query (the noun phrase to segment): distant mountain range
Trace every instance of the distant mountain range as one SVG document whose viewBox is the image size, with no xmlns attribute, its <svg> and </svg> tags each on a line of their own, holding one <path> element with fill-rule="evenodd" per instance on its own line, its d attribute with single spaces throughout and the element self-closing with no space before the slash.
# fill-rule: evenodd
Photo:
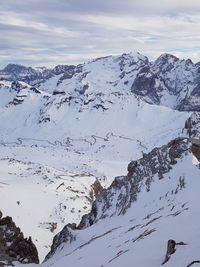
<svg viewBox="0 0 200 267">
<path fill-rule="evenodd" d="M 90 78 L 94 79 L 93 74 L 100 68 L 99 78 L 96 75 L 96 82 L 109 69 L 110 74 L 108 81 L 103 80 L 115 88 L 120 82 L 121 90 L 126 89 L 135 94 L 141 97 L 151 104 L 163 105 L 175 109 L 182 111 L 200 111 L 200 63 L 194 64 L 190 59 L 186 60 L 182 60 L 170 54 L 162 54 L 155 62 L 150 62 L 148 58 L 138 53 L 131 53 L 118 56 L 110 56 L 96 59 L 87 63 L 76 66 L 70 65 L 59 65 L 52 69 L 48 69 L 44 67 L 33 68 L 15 64 L 10 64 L 0 71 L 0 77 L 9 81 L 22 81 L 31 85 L 49 90 L 50 88 L 56 91 L 63 90 L 68 93 L 69 84 L 75 82 L 73 90 L 81 92 L 86 91 L 90 92 L 94 88 L 94 84 L 90 83 Z M 47 88 L 46 84 L 50 84 L 49 88 Z M 102 88 L 98 91 L 103 93 Z M 89 78 L 87 77 L 89 73 Z"/>
</svg>

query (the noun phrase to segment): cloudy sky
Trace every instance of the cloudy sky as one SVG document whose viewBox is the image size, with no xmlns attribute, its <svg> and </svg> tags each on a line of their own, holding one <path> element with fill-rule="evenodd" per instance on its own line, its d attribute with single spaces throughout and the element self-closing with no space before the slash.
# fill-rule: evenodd
<svg viewBox="0 0 200 267">
<path fill-rule="evenodd" d="M 171 53 L 183 58 L 190 58 L 195 62 L 200 60 L 200 0 L 79 0 L 1 0 L 0 11 L 0 67 L 4 66 L 8 63 L 17 63 L 36 66 L 53 66 L 57 64 L 77 64 L 99 56 L 114 55 L 132 51 L 138 51 L 147 56 L 152 60 L 164 52 Z"/>
</svg>

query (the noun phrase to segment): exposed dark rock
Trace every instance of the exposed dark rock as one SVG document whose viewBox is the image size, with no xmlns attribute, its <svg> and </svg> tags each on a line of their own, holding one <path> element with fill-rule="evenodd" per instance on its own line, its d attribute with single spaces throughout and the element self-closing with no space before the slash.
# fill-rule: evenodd
<svg viewBox="0 0 200 267">
<path fill-rule="evenodd" d="M 169 241 L 168 239 L 167 248 L 166 255 L 164 261 L 163 260 L 162 265 L 169 261 L 170 258 L 172 254 L 174 254 L 176 251 L 176 246 L 180 246 L 187 245 L 187 243 L 180 241 L 182 242 L 177 242 L 174 240 L 170 239 Z"/>
<path fill-rule="evenodd" d="M 42 94 L 41 93 L 38 89 L 34 87 L 30 87 L 30 90 L 38 94 Z"/>
<path fill-rule="evenodd" d="M 199 139 L 199 144 L 192 144 L 191 149 L 191 151 L 198 160 L 200 163 L 200 141 Z"/>
<path fill-rule="evenodd" d="M 175 250 L 176 242 L 173 240 L 168 240 L 167 246 L 167 250 L 165 258 L 163 262 L 162 261 L 162 265 L 166 263 L 170 258 L 170 257 L 174 252 L 175 254 L 176 248 Z"/>
<path fill-rule="evenodd" d="M 138 73 L 133 81 L 131 91 L 137 95 L 142 97 L 143 99 L 152 104 L 160 104 L 168 106 L 181 111 L 200 111 L 200 77 L 199 66 L 194 64 L 191 60 L 180 60 L 176 57 L 172 55 L 168 54 L 162 54 L 156 61 L 152 63 L 146 62 L 146 64 Z M 166 95 L 171 98 L 173 97 L 175 101 L 173 105 L 169 104 L 165 99 Z"/>
<path fill-rule="evenodd" d="M 154 63 L 153 69 L 156 70 L 154 69 L 158 69 L 160 70 L 158 71 L 162 73 L 169 72 L 174 68 L 174 64 L 178 61 L 180 60 L 176 57 L 170 54 L 166 53 L 163 53 L 165 54 L 160 55 L 156 61 Z"/>
<path fill-rule="evenodd" d="M 17 92 L 19 92 L 22 88 L 21 82 L 20 84 L 18 81 L 13 81 L 15 82 L 12 82 L 11 86 L 11 90 L 13 90 Z"/>
<path fill-rule="evenodd" d="M 24 101 L 24 99 L 14 98 L 13 101 L 12 101 L 7 104 L 12 105 L 18 105 L 23 103 Z"/>
<path fill-rule="evenodd" d="M 159 97 L 156 91 L 155 87 L 156 79 L 156 75 L 153 73 L 151 71 L 149 66 L 145 66 L 147 67 L 142 68 L 138 74 L 137 75 L 132 85 L 131 91 L 137 95 L 146 96 L 148 96 L 151 101 L 151 103 L 159 104 L 160 102 Z"/>
<path fill-rule="evenodd" d="M 66 79 L 69 79 L 73 76 L 75 67 L 74 65 L 57 65 L 52 71 L 55 75 L 59 75 L 60 74 L 65 73 L 66 77 Z"/>
<path fill-rule="evenodd" d="M 64 95 L 67 94 L 63 91 L 59 91 L 55 90 L 54 92 L 53 90 L 53 95 Z"/>
<path fill-rule="evenodd" d="M 55 236 L 53 240 L 53 244 L 52 244 L 50 252 L 49 252 L 45 258 L 45 261 L 52 257 L 58 248 L 61 248 L 61 245 L 67 242 L 70 243 L 76 239 L 75 236 L 75 234 L 73 232 L 74 229 L 76 229 L 76 225 L 74 224 L 67 224 L 62 230 L 62 231 Z"/>
<path fill-rule="evenodd" d="M 101 184 L 97 178 L 93 185 L 91 186 L 93 191 L 94 197 L 94 199 L 96 199 L 98 195 L 102 192 L 103 188 Z"/>
<path fill-rule="evenodd" d="M 185 124 L 185 128 L 183 129 L 189 137 L 199 137 L 200 139 L 200 113 L 196 112 L 194 112 L 187 120 Z"/>
<path fill-rule="evenodd" d="M 23 234 L 20 229 L 21 228 L 16 227 L 16 226 L 11 217 L 3 217 L 2 219 L 2 214 L 0 211 L 0 261 L 7 261 L 11 262 L 14 261 L 18 261 L 22 263 L 39 263 L 38 254 L 37 250 L 31 239 L 31 237 L 27 238 L 24 238 Z"/>
<path fill-rule="evenodd" d="M 189 267 L 196 263 L 200 263 L 200 260 L 197 260 L 193 261 L 186 266 L 187 267 Z"/>
</svg>

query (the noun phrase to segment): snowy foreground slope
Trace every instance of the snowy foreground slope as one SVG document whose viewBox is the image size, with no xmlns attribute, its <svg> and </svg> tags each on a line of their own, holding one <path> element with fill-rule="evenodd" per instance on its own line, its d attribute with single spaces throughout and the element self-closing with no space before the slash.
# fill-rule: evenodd
<svg viewBox="0 0 200 267">
<path fill-rule="evenodd" d="M 84 216 L 80 224 L 73 231 L 70 226 L 66 226 L 54 239 L 52 249 L 46 260 L 41 266 L 54 266 L 58 267 L 62 266 L 87 267 L 102 266 L 124 266 L 157 267 L 161 265 L 165 258 L 168 240 L 172 239 L 176 241 L 176 251 L 165 264 L 165 266 L 172 267 L 176 266 L 185 267 L 192 261 L 200 260 L 199 255 L 199 199 L 200 171 L 199 167 L 200 151 L 199 140 L 192 139 L 193 144 L 187 139 L 181 139 L 174 140 L 162 147 L 153 149 L 150 153 L 145 155 L 139 160 L 130 163 L 128 169 L 128 173 L 126 177 L 117 177 L 109 188 L 103 191 L 94 203 L 91 211 L 88 215 Z"/>
</svg>

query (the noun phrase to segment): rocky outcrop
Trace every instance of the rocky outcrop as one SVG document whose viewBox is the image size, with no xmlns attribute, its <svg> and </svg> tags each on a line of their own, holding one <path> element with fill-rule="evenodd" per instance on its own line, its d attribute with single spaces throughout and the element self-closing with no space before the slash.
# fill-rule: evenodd
<svg viewBox="0 0 200 267">
<path fill-rule="evenodd" d="M 38 254 L 37 250 L 31 239 L 31 237 L 27 238 L 24 238 L 24 236 L 20 229 L 16 226 L 11 217 L 3 217 L 2 219 L 2 212 L 0 212 L 0 262 L 6 262 L 11 264 L 14 261 L 18 261 L 22 263 L 39 263 Z"/>
<path fill-rule="evenodd" d="M 187 245 L 185 242 L 181 241 L 182 242 L 177 242 L 174 240 L 170 239 L 169 241 L 168 239 L 167 245 L 167 249 L 164 261 L 163 260 L 162 265 L 169 261 L 169 259 L 172 257 L 170 256 L 176 252 L 176 247 L 182 245 L 180 246 Z"/>
<path fill-rule="evenodd" d="M 197 263 L 200 263 L 200 260 L 196 260 L 191 262 L 185 267 L 189 267 Z"/>
<path fill-rule="evenodd" d="M 68 224 L 62 229 L 63 230 L 54 237 L 50 252 L 49 252 L 45 258 L 45 261 L 52 257 L 57 250 L 58 248 L 62 248 L 60 246 L 65 243 L 70 243 L 76 239 L 75 235 L 76 234 L 72 231 L 76 229 L 76 224 Z"/>
<path fill-rule="evenodd" d="M 192 137 L 199 137 L 200 139 L 200 113 L 196 112 L 194 112 L 187 120 L 185 124 L 185 129 L 184 127 L 183 131 L 187 136 Z"/>
<path fill-rule="evenodd" d="M 162 265 L 166 263 L 170 258 L 170 257 L 174 252 L 175 254 L 176 248 L 175 250 L 176 242 L 173 240 L 168 240 L 167 246 L 167 250 L 165 258 L 163 262 L 162 261 Z"/>
</svg>

